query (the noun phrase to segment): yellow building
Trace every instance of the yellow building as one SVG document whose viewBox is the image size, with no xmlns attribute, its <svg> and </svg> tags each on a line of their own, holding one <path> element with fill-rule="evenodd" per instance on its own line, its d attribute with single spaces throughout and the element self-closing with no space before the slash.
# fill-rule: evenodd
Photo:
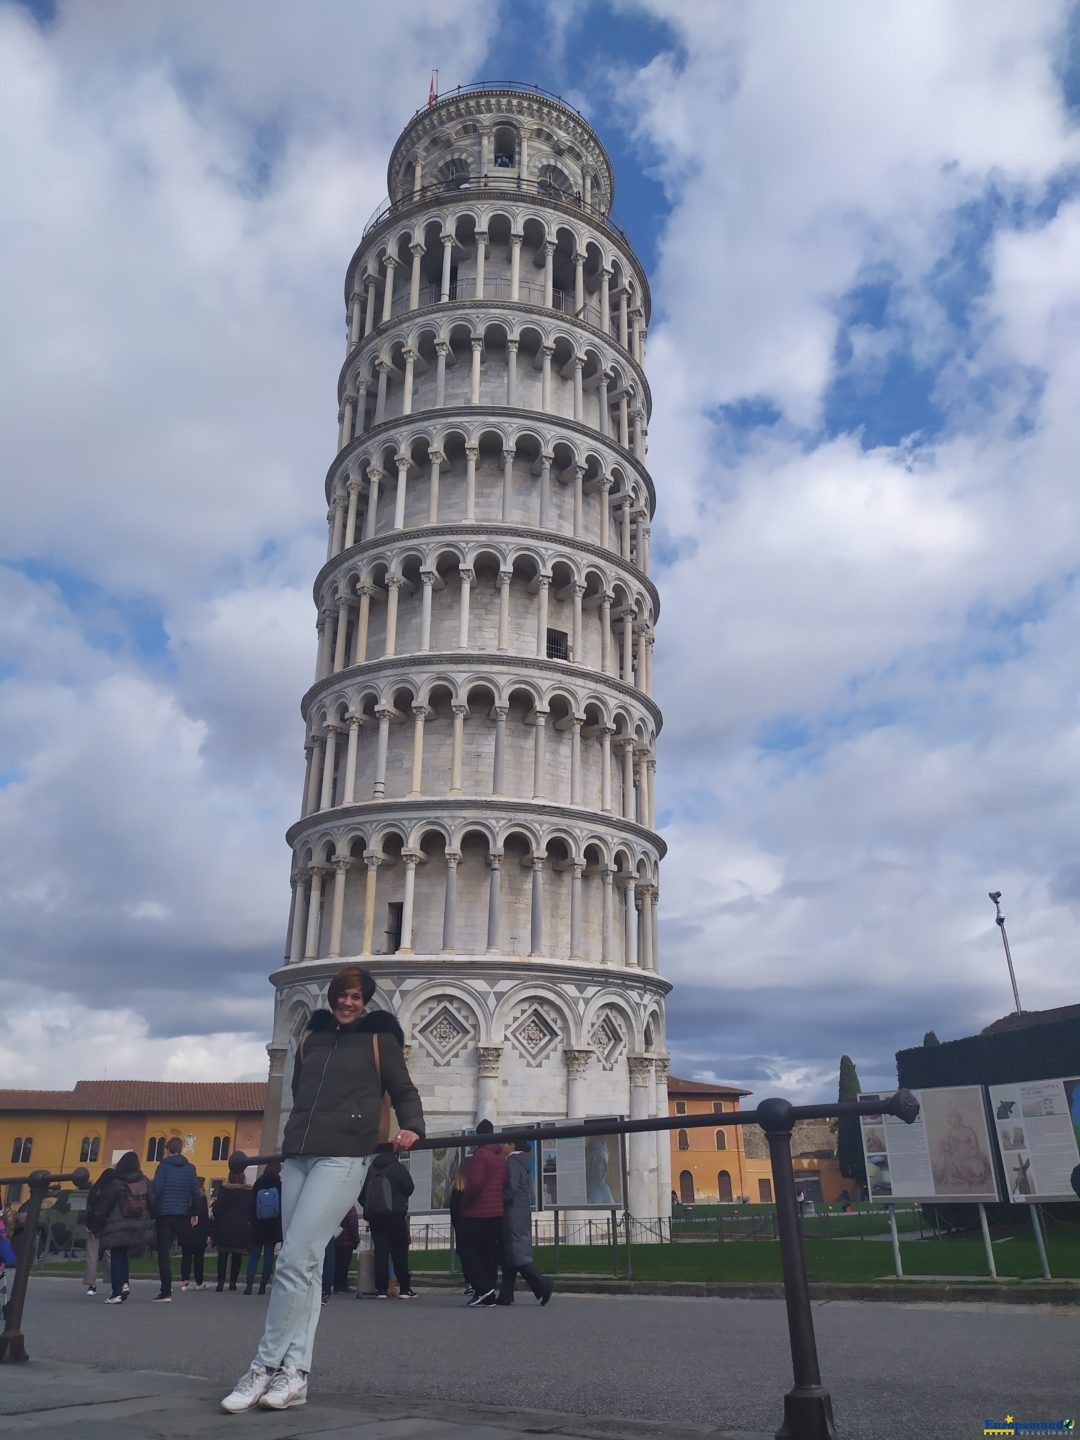
<svg viewBox="0 0 1080 1440">
<path fill-rule="evenodd" d="M 766 1139 L 757 1126 L 723 1126 L 722 1115 L 739 1111 L 741 1099 L 753 1093 L 733 1086 L 717 1085 L 668 1076 L 669 1115 L 715 1115 L 716 1126 L 671 1130 L 671 1168 L 673 1192 L 682 1204 L 773 1201 L 772 1175 Z M 828 1121 L 796 1123 L 792 1138 L 792 1154 L 797 1188 L 813 1201 L 837 1201 L 845 1187 L 856 1189 L 841 1177 L 835 1155 L 835 1136 Z"/>
<path fill-rule="evenodd" d="M 266 1084 L 253 1082 L 201 1083 L 117 1080 L 78 1082 L 71 1091 L 0 1090 L 0 1175 L 24 1176 L 39 1168 L 64 1173 L 85 1164 L 93 1179 L 128 1150 L 135 1151 L 149 1174 L 164 1155 L 168 1138 L 180 1136 L 184 1154 L 207 1181 L 222 1180 L 227 1176 L 227 1156 L 237 1149 L 258 1154 Z"/>
</svg>

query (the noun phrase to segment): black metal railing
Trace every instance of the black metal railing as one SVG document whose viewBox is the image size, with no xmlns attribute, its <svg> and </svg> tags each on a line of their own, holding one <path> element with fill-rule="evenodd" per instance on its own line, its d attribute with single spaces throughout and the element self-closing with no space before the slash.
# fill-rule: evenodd
<svg viewBox="0 0 1080 1440">
<path fill-rule="evenodd" d="M 28 1184 L 29 1194 L 25 1223 L 17 1249 L 17 1262 L 10 1296 L 4 1308 L 4 1328 L 0 1336 L 0 1361 L 19 1362 L 29 1360 L 22 1328 L 22 1318 L 30 1272 L 36 1257 L 38 1223 L 42 1202 L 51 1187 L 62 1182 L 72 1183 L 80 1190 L 88 1190 L 90 1183 L 89 1169 L 79 1166 L 72 1172 L 60 1174 L 42 1170 L 33 1171 L 28 1175 L 0 1177 L 0 1185 L 23 1183 Z"/>
<path fill-rule="evenodd" d="M 453 176 L 449 179 L 427 183 L 394 200 L 384 199 L 365 223 L 361 238 L 361 243 L 375 227 L 388 217 L 414 204 L 420 204 L 435 198 L 458 194 L 463 197 L 477 190 L 485 190 L 493 195 L 504 194 L 510 198 L 524 194 L 561 203 L 612 229 L 632 249 L 632 242 L 624 226 L 607 207 L 591 200 L 586 201 L 580 193 L 564 190 L 548 182 L 529 179 L 498 170 L 480 175 Z"/>
<path fill-rule="evenodd" d="M 753 1111 L 725 1113 L 722 1119 L 711 1113 L 625 1121 L 587 1120 L 562 1124 L 505 1126 L 494 1133 L 498 1141 L 561 1139 L 633 1134 L 708 1127 L 757 1124 L 764 1131 L 770 1151 L 777 1236 L 779 1241 L 794 1383 L 784 1397 L 784 1419 L 776 1434 L 777 1440 L 836 1440 L 830 1393 L 822 1385 L 810 1299 L 791 1151 L 792 1128 L 797 1121 L 886 1113 L 911 1124 L 919 1115 L 919 1103 L 909 1090 L 900 1089 L 884 1103 L 878 1100 L 795 1107 L 781 1097 L 763 1100 Z M 429 1136 L 417 1142 L 413 1149 L 469 1148 L 492 1142 L 493 1135 L 472 1133 Z M 252 1157 L 237 1151 L 229 1160 L 230 1169 L 240 1169 L 284 1158 L 279 1154 Z"/>
<path fill-rule="evenodd" d="M 407 124 L 430 109 L 434 104 L 468 93 L 512 90 L 539 95 L 556 102 L 589 125 L 587 117 L 575 106 L 563 97 L 534 83 L 511 80 L 498 82 L 494 81 L 473 82 L 456 86 L 452 89 L 438 94 L 433 101 L 417 108 Z"/>
</svg>

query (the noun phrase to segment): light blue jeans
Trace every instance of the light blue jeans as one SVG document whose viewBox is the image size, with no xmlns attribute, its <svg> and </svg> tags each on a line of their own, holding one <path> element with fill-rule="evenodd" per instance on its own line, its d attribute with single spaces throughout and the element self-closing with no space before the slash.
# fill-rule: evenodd
<svg viewBox="0 0 1080 1440">
<path fill-rule="evenodd" d="M 264 1332 L 255 1359 L 270 1369 L 287 1366 L 310 1371 L 315 1333 L 321 1311 L 323 1258 L 327 1242 L 358 1197 L 371 1157 L 301 1157 L 285 1159 L 282 1166 L 282 1220 L 284 1239 L 277 1262 Z"/>
</svg>

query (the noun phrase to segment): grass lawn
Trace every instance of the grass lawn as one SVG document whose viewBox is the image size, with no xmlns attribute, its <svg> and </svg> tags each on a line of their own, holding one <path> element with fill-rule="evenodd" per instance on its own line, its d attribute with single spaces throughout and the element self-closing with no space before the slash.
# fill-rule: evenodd
<svg viewBox="0 0 1080 1440">
<path fill-rule="evenodd" d="M 764 1240 L 723 1244 L 645 1245 L 633 1246 L 633 1272 L 636 1279 L 705 1282 L 779 1281 L 781 1277 L 779 1247 L 776 1241 Z M 807 1238 L 804 1243 L 809 1281 L 858 1282 L 893 1276 L 892 1246 L 879 1242 L 835 1241 Z M 953 1275 L 987 1276 L 986 1258 L 980 1235 L 960 1235 L 922 1242 L 900 1242 L 905 1277 Z M 999 1278 L 1037 1279 L 1041 1276 L 1034 1238 L 1030 1231 L 1012 1230 L 992 1235 Z M 1048 1239 L 1049 1268 L 1055 1278 L 1080 1278 L 1080 1228 L 1065 1230 L 1055 1227 Z M 564 1273 L 612 1275 L 612 1256 L 607 1247 L 562 1246 L 559 1266 Z M 448 1269 L 447 1252 L 414 1252 L 413 1266 L 417 1271 L 444 1272 Z M 550 1274 L 554 1268 L 554 1247 L 539 1247 L 535 1252 L 540 1268 Z M 619 1275 L 626 1276 L 625 1248 L 618 1250 Z"/>
</svg>

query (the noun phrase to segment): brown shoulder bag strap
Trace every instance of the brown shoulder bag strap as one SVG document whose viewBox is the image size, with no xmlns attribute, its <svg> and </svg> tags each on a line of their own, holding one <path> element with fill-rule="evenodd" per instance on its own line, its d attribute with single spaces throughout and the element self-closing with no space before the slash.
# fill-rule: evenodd
<svg viewBox="0 0 1080 1440">
<path fill-rule="evenodd" d="M 380 1099 L 380 1116 L 378 1134 L 378 1144 L 384 1144 L 389 1140 L 391 1127 L 391 1106 L 390 1097 L 384 1093 L 382 1079 L 380 1051 L 378 1033 L 371 1035 L 374 1062 Z"/>
</svg>

